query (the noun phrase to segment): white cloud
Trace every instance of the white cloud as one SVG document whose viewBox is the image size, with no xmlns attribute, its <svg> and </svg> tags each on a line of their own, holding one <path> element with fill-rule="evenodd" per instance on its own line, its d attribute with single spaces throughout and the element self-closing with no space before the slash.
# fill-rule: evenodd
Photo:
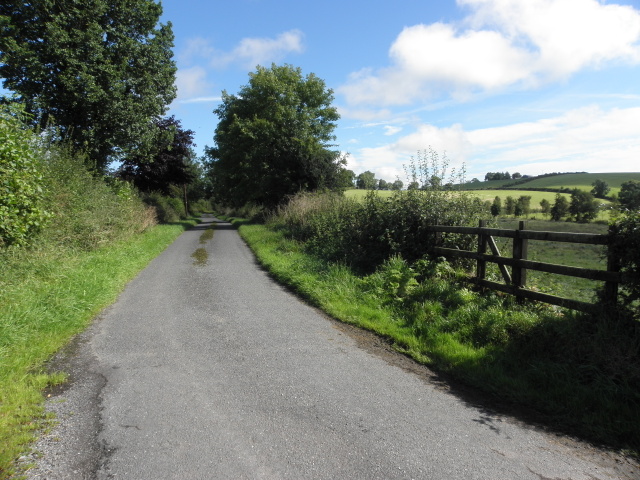
<svg viewBox="0 0 640 480">
<path fill-rule="evenodd" d="M 390 136 L 394 135 L 402 130 L 402 127 L 393 126 L 389 125 L 385 125 L 384 128 L 385 130 L 384 135 L 386 136 Z"/>
<path fill-rule="evenodd" d="M 212 65 L 219 68 L 226 67 L 233 63 L 237 63 L 245 68 L 252 69 L 259 65 L 268 65 L 273 62 L 277 62 L 290 53 L 302 53 L 304 49 L 303 41 L 304 35 L 300 30 L 291 30 L 280 34 L 274 38 L 244 38 L 239 43 L 231 52 L 215 54 L 212 59 Z"/>
<path fill-rule="evenodd" d="M 179 63 L 189 64 L 196 60 L 203 58 L 209 59 L 215 56 L 216 52 L 209 40 L 201 37 L 186 39 L 186 46 L 177 56 Z"/>
<path fill-rule="evenodd" d="M 207 97 L 196 97 L 183 100 L 181 100 L 178 102 L 184 104 L 199 103 L 216 103 L 222 101 L 221 97 L 212 96 L 214 97 L 205 96 Z"/>
<path fill-rule="evenodd" d="M 510 36 L 513 41 L 524 40 L 539 52 L 540 61 L 537 67 L 540 72 L 553 76 L 566 76 L 588 66 L 597 66 L 609 60 L 618 60 L 636 63 L 640 60 L 640 51 L 637 44 L 640 39 L 640 12 L 629 6 L 606 4 L 596 0 L 457 0 L 460 5 L 470 6 L 475 10 L 470 21 L 476 25 L 487 26 L 493 25 Z"/>
<path fill-rule="evenodd" d="M 398 36 L 389 51 L 391 66 L 375 71 L 366 69 L 353 73 L 346 84 L 337 90 L 345 95 L 349 104 L 404 105 L 418 99 L 434 98 L 444 93 L 461 99 L 477 91 L 493 91 L 512 86 L 524 88 L 567 77 L 585 68 L 598 68 L 611 61 L 635 64 L 640 62 L 640 11 L 628 6 L 604 4 L 596 0 L 458 0 L 459 5 L 470 8 L 470 14 L 458 25 L 438 23 L 406 27 Z"/>
<path fill-rule="evenodd" d="M 635 108 L 603 110 L 595 105 L 569 111 L 561 116 L 541 119 L 537 121 L 467 131 L 460 124 L 442 128 L 431 125 L 421 125 L 413 133 L 381 147 L 360 149 L 354 153 L 354 168 L 373 171 L 380 177 L 390 180 L 403 171 L 403 165 L 408 165 L 410 158 L 420 151 L 430 147 L 441 155 L 446 154 L 451 167 L 458 168 L 464 163 L 470 176 L 484 175 L 487 171 L 518 171 L 524 174 L 534 175 L 559 171 L 619 172 L 626 171 L 637 171 L 640 154 L 640 107 Z M 393 174 L 386 178 L 383 172 Z"/>
<path fill-rule="evenodd" d="M 207 79 L 207 72 L 203 67 L 197 66 L 187 68 L 181 68 L 177 71 L 176 78 L 176 84 L 178 91 L 178 98 L 181 99 L 189 98 L 204 94 L 209 90 L 211 86 Z"/>
</svg>

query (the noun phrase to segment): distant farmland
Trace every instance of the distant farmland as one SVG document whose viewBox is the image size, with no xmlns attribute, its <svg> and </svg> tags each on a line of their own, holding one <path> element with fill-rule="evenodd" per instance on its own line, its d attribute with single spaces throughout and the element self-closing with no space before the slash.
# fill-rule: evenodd
<svg viewBox="0 0 640 480">
<path fill-rule="evenodd" d="M 562 174 L 543 177 L 535 177 L 529 180 L 523 182 L 523 179 L 513 180 L 497 180 L 486 182 L 482 182 L 468 183 L 464 184 L 463 189 L 468 190 L 487 190 L 501 188 L 518 190 L 539 189 L 551 189 L 556 190 L 576 188 L 589 191 L 592 189 L 592 184 L 598 179 L 605 181 L 611 189 L 609 195 L 618 194 L 622 183 L 629 180 L 636 180 L 640 181 L 640 172 L 629 172 L 625 173 L 578 173 Z"/>
</svg>

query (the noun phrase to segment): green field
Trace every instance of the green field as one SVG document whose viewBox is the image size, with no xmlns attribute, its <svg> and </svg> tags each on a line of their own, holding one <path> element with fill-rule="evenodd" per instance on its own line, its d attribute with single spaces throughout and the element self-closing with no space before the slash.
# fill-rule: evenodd
<svg viewBox="0 0 640 480">
<path fill-rule="evenodd" d="M 507 196 L 511 196 L 515 199 L 523 195 L 532 197 L 531 202 L 531 206 L 532 210 L 539 209 L 539 204 L 542 199 L 547 199 L 552 205 L 555 200 L 556 192 L 546 192 L 522 190 L 480 190 L 476 191 L 470 191 L 471 194 L 476 195 L 483 201 L 493 201 L 496 196 L 500 197 L 504 203 Z M 346 190 L 345 195 L 350 198 L 363 199 L 369 191 L 366 190 L 356 189 Z M 387 198 L 393 195 L 393 191 L 381 190 L 375 192 L 382 197 Z M 563 196 L 570 200 L 570 194 L 562 193 Z"/>
<path fill-rule="evenodd" d="M 605 247 L 598 245 L 577 244 L 561 242 L 537 241 L 531 240 L 529 244 L 528 259 L 536 261 L 601 270 L 606 270 Z M 534 271 L 529 271 L 527 287 L 546 293 L 586 302 L 594 302 L 597 288 L 602 287 L 602 282 L 579 278 Z M 527 220 L 526 228 L 531 230 L 582 233 L 606 234 L 608 230 L 608 225 L 591 223 L 581 224 L 573 222 L 557 222 L 541 220 Z M 511 239 L 495 238 L 501 252 L 506 256 L 511 254 Z M 517 228 L 519 219 L 503 218 L 498 221 L 500 228 Z M 499 273 L 496 266 L 492 271 L 497 278 Z"/>
<path fill-rule="evenodd" d="M 577 188 L 589 191 L 592 189 L 592 184 L 598 179 L 605 181 L 611 189 L 609 195 L 618 194 L 622 183 L 629 180 L 636 180 L 640 181 L 640 172 L 620 172 L 616 173 L 578 173 L 562 174 L 539 178 L 534 178 L 526 182 L 522 183 L 522 179 L 516 180 L 498 180 L 485 182 L 465 183 L 462 188 L 469 190 L 486 190 L 500 188 L 507 188 L 516 190 L 523 189 L 556 189 L 558 190 L 566 188 L 570 189 Z"/>
<path fill-rule="evenodd" d="M 519 196 L 531 196 L 531 217 L 542 219 L 545 217 L 540 213 L 540 201 L 546 199 L 552 206 L 555 201 L 556 192 L 535 191 L 510 189 L 508 190 L 474 190 L 467 192 L 476 195 L 483 201 L 493 202 L 494 198 L 497 196 L 501 198 L 503 206 L 507 197 L 511 195 L 516 201 Z M 367 190 L 351 189 L 344 192 L 348 198 L 363 199 L 368 192 Z M 393 195 L 393 191 L 379 190 L 375 192 L 383 198 L 388 198 Z M 602 221 L 607 221 L 609 217 L 609 211 L 604 211 L 599 213 L 597 220 Z M 570 202 L 570 194 L 564 193 L 559 193 L 563 196 Z M 600 200 L 601 203 L 607 205 L 611 203 L 609 200 Z"/>
<path fill-rule="evenodd" d="M 628 173 L 599 173 L 569 174 L 557 175 L 543 178 L 539 178 L 512 188 L 550 188 L 554 189 L 569 188 L 577 188 L 591 191 L 593 182 L 598 179 L 605 181 L 611 189 L 609 195 L 618 194 L 622 183 L 629 180 L 636 180 L 640 181 L 640 172 L 632 172 Z"/>
<path fill-rule="evenodd" d="M 521 196 L 531 196 L 531 209 L 534 211 L 540 209 L 540 201 L 546 199 L 552 205 L 555 201 L 556 193 L 552 192 L 533 191 L 521 190 L 482 190 L 478 191 L 473 191 L 469 192 L 479 197 L 483 201 L 488 201 L 492 202 L 496 196 L 500 197 L 504 206 L 505 199 L 510 196 L 515 200 Z M 570 200 L 571 194 L 561 193 L 562 196 L 566 197 L 569 202 Z"/>
</svg>

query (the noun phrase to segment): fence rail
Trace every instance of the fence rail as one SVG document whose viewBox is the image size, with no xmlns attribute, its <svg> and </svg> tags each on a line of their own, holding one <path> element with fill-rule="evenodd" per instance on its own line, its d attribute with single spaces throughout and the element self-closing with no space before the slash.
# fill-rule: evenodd
<svg viewBox="0 0 640 480">
<path fill-rule="evenodd" d="M 591 312 L 596 305 L 526 289 L 527 277 L 527 270 L 531 270 L 601 281 L 605 282 L 603 304 L 608 305 L 615 305 L 620 281 L 619 264 L 611 254 L 608 255 L 607 271 L 528 260 L 528 240 L 563 242 L 582 244 L 609 245 L 609 235 L 526 230 L 526 222 L 521 221 L 517 230 L 486 228 L 486 221 L 480 221 L 479 227 L 444 226 L 440 225 L 428 227 L 429 231 L 435 232 L 438 237 L 443 233 L 469 234 L 478 236 L 477 251 L 460 250 L 435 246 L 434 252 L 445 257 L 456 257 L 476 259 L 476 273 L 473 281 L 480 286 L 515 295 L 519 299 L 529 299 L 577 310 Z M 486 279 L 486 265 L 488 261 L 497 264 L 505 283 L 492 282 Z M 502 256 L 493 237 L 513 238 L 511 257 Z M 437 246 L 441 242 L 436 241 Z M 511 267 L 510 273 L 507 267 Z M 491 254 L 487 253 L 489 248 Z"/>
</svg>

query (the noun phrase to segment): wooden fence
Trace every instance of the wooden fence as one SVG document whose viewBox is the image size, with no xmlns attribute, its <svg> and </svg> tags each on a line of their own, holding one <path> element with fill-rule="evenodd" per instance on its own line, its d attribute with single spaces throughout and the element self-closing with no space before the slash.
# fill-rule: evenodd
<svg viewBox="0 0 640 480">
<path fill-rule="evenodd" d="M 527 260 L 529 240 L 578 243 L 583 244 L 608 245 L 610 235 L 554 232 L 526 230 L 526 222 L 521 221 L 517 230 L 486 228 L 486 221 L 480 221 L 480 227 L 432 226 L 427 228 L 438 236 L 444 233 L 468 234 L 478 236 L 477 252 L 435 246 L 434 252 L 445 257 L 459 257 L 475 259 L 477 263 L 474 281 L 481 286 L 515 295 L 519 299 L 530 299 L 577 310 L 590 312 L 594 310 L 595 305 L 575 300 L 547 294 L 526 289 L 527 277 L 527 270 L 531 270 L 601 281 L 605 281 L 604 305 L 615 306 L 620 280 L 619 265 L 615 258 L 608 256 L 607 270 L 598 270 Z M 498 264 L 505 284 L 486 280 L 486 265 L 488 261 Z M 502 256 L 493 237 L 505 237 L 513 239 L 511 257 Z M 441 244 L 436 239 L 436 245 Z M 511 267 L 511 273 L 507 267 Z"/>
</svg>

